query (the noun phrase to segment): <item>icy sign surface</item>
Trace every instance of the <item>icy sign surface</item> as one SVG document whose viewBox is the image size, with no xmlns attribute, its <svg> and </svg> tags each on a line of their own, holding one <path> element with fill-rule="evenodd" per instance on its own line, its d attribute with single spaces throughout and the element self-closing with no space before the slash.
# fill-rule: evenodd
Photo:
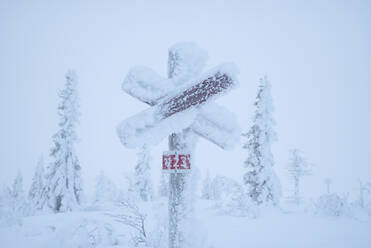
<svg viewBox="0 0 371 248">
<path fill-rule="evenodd" d="M 225 149 L 231 147 L 239 141 L 240 130 L 232 113 L 212 103 L 214 99 L 221 96 L 237 86 L 236 74 L 238 69 L 232 64 L 222 64 L 201 75 L 206 59 L 206 53 L 193 44 L 178 44 L 169 49 L 169 71 L 173 63 L 177 63 L 176 71 L 172 71 L 172 77 L 164 78 L 154 72 L 150 69 L 139 65 L 130 70 L 121 88 L 130 95 L 152 107 L 134 116 L 127 119 L 120 124 L 117 131 L 123 145 L 129 148 L 136 148 L 145 144 L 156 145 L 169 134 L 180 131 L 185 128 L 190 128 L 197 134 L 207 139 Z"/>
<path fill-rule="evenodd" d="M 219 94 L 233 86 L 233 81 L 231 77 L 226 74 L 222 74 L 219 72 L 214 76 L 208 78 L 184 91 L 179 95 L 172 98 L 168 101 L 161 104 L 161 112 L 164 118 L 171 116 L 176 113 L 183 111 L 193 106 L 197 106 L 207 102 L 210 98 Z"/>
</svg>

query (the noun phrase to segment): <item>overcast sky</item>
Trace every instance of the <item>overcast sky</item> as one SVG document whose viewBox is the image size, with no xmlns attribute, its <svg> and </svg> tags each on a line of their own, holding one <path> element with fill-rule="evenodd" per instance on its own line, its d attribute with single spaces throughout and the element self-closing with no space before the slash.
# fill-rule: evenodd
<svg viewBox="0 0 371 248">
<path fill-rule="evenodd" d="M 303 191 L 308 198 L 324 191 L 323 178 L 332 177 L 334 191 L 355 194 L 356 179 L 371 180 L 370 142 L 371 72 L 371 1 L 299 1 L 271 1 L 116 1 L 22 1 L 0 0 L 0 183 L 10 184 L 20 168 L 28 187 L 39 156 L 43 153 L 45 161 L 50 162 L 51 137 L 57 130 L 57 92 L 64 86 L 64 75 L 68 69 L 74 69 L 78 75 L 82 114 L 78 131 L 80 141 L 77 146 L 87 192 L 93 192 L 94 179 L 101 169 L 118 184 L 124 183 L 124 172 L 131 173 L 135 164 L 137 151 L 124 148 L 115 133 L 119 122 L 148 107 L 121 91 L 121 84 L 130 67 L 140 64 L 149 66 L 165 77 L 167 66 L 167 49 L 176 42 L 192 41 L 209 53 L 208 69 L 226 61 L 234 62 L 240 69 L 240 88 L 217 101 L 237 114 L 241 128 L 247 132 L 253 113 L 252 104 L 256 95 L 258 79 L 266 73 L 271 83 L 275 110 L 274 117 L 277 123 L 278 141 L 274 144 L 275 168 L 280 177 L 285 191 L 289 187 L 285 171 L 289 149 L 300 148 L 315 167 L 312 176 L 305 179 Z M 226 175 L 241 181 L 246 151 L 238 147 L 232 151 L 224 151 L 207 141 L 200 139 L 196 149 L 197 166 L 204 172 L 208 169 L 212 175 Z M 158 179 L 162 151 L 167 150 L 167 140 L 152 150 L 152 173 Z"/>
</svg>

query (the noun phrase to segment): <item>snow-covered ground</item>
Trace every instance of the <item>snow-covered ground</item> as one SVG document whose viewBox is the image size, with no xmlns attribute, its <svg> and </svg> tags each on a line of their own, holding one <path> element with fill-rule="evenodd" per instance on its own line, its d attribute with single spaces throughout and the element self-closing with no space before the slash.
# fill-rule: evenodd
<svg viewBox="0 0 371 248">
<path fill-rule="evenodd" d="M 257 218 L 237 217 L 218 214 L 212 201 L 197 201 L 197 212 L 207 234 L 208 246 L 215 248 L 238 247 L 245 248 L 249 247 L 260 248 L 268 247 L 301 248 L 305 247 L 316 248 L 321 247 L 325 248 L 334 247 L 338 248 L 345 247 L 367 248 L 371 247 L 371 218 L 366 216 L 362 218 L 348 217 L 338 217 L 334 218 L 314 215 L 310 213 L 280 210 L 267 211 L 260 214 Z M 112 214 L 121 212 L 119 208 L 113 208 L 109 211 L 105 208 L 92 208 L 84 211 L 68 213 L 48 214 L 23 218 L 22 226 L 0 227 L 0 247 L 9 248 L 36 248 L 51 247 L 55 248 L 98 247 L 130 247 L 128 242 L 133 236 L 132 230 L 123 224 L 116 221 L 106 213 Z M 147 204 L 144 208 L 149 214 L 153 208 L 163 208 L 166 212 L 166 203 L 155 202 L 154 205 Z M 152 219 L 152 224 L 160 222 Z M 155 230 L 161 226 L 155 226 Z"/>
<path fill-rule="evenodd" d="M 212 243 L 216 247 L 233 247 L 244 248 L 248 247 L 263 248 L 269 247 L 302 248 L 307 247 L 316 248 L 321 247 L 325 248 L 334 247 L 338 248 L 343 247 L 371 247 L 371 218 L 367 221 L 362 221 L 349 217 L 342 217 L 336 218 L 330 217 L 316 216 L 312 214 L 300 212 L 287 212 L 280 210 L 270 212 L 266 212 L 257 218 L 253 219 L 227 216 L 219 216 L 207 211 L 203 211 L 202 219 L 207 228 L 209 237 Z"/>
</svg>

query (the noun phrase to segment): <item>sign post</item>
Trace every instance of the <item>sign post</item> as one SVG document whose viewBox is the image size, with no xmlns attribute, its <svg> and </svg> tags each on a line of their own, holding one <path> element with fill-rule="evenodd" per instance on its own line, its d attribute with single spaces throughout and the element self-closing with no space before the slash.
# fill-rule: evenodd
<svg viewBox="0 0 371 248">
<path fill-rule="evenodd" d="M 149 141 L 145 140 L 156 132 L 163 131 L 160 124 L 168 119 L 172 119 L 194 110 L 197 114 L 191 125 L 176 133 L 171 133 L 169 137 L 169 151 L 163 153 L 162 169 L 169 173 L 169 248 L 181 248 L 192 247 L 192 243 L 187 232 L 187 222 L 192 214 L 193 207 L 189 201 L 189 195 L 194 194 L 191 189 L 190 179 L 194 165 L 192 161 L 196 134 L 207 139 L 223 148 L 238 142 L 239 136 L 239 129 L 233 118 L 229 118 L 228 123 L 222 117 L 227 111 L 213 105 L 213 100 L 234 87 L 236 83 L 233 73 L 229 70 L 218 69 L 213 71 L 203 78 L 195 79 L 202 68 L 205 53 L 193 44 L 182 44 L 173 46 L 169 51 L 168 72 L 168 79 L 162 78 L 149 69 L 138 68 L 130 72 L 124 82 L 123 89 L 129 94 L 151 106 L 151 112 L 141 113 L 122 123 L 118 130 L 121 141 L 127 147 L 139 146 Z M 205 103 L 216 113 L 207 113 Z M 194 82 L 186 82 L 193 78 Z M 166 129 L 170 125 L 164 125 Z M 178 126 L 183 127 L 180 122 Z M 200 68 L 195 68 L 197 64 Z"/>
</svg>

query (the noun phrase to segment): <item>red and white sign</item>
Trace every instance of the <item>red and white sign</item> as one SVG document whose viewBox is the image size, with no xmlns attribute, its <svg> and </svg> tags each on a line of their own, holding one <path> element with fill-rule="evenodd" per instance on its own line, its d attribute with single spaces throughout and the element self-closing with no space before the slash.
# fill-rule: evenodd
<svg viewBox="0 0 371 248">
<path fill-rule="evenodd" d="M 180 173 L 189 172 L 191 168 L 191 155 L 187 153 L 173 152 L 164 152 L 163 154 L 162 169 L 164 172 L 176 173 Z"/>
</svg>

